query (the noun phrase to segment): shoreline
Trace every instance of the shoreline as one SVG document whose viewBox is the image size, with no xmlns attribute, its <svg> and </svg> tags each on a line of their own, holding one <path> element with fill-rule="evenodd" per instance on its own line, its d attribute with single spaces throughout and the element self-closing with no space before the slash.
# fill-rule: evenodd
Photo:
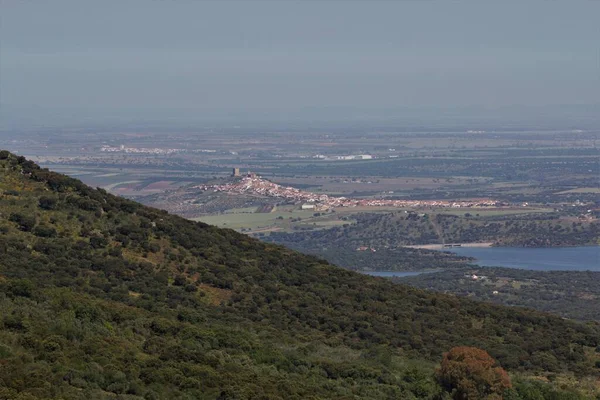
<svg viewBox="0 0 600 400">
<path fill-rule="evenodd" d="M 438 250 L 448 250 L 454 248 L 462 248 L 466 247 L 475 248 L 483 248 L 492 247 L 494 243 L 492 242 L 477 242 L 473 243 L 463 243 L 441 244 L 414 245 L 406 246 L 402 246 L 408 248 L 421 249 Z"/>
</svg>

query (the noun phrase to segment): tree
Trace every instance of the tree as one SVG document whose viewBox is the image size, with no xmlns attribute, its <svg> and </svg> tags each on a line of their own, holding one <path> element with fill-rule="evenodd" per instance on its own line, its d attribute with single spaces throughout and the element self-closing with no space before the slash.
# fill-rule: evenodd
<svg viewBox="0 0 600 400">
<path fill-rule="evenodd" d="M 445 353 L 438 372 L 438 379 L 440 383 L 445 389 L 451 393 L 454 399 L 468 400 L 483 399 L 501 399 L 503 392 L 507 389 L 511 388 L 511 382 L 509 377 L 505 370 L 497 365 L 496 361 L 484 350 L 468 346 L 452 348 L 448 353 Z"/>
</svg>

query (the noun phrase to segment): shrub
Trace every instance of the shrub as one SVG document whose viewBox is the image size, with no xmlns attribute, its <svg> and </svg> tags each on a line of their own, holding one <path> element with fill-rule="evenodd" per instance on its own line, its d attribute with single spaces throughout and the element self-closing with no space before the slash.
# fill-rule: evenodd
<svg viewBox="0 0 600 400">
<path fill-rule="evenodd" d="M 27 232 L 32 231 L 36 223 L 36 218 L 32 215 L 27 215 L 19 213 L 12 213 L 9 218 L 10 221 L 14 222 L 18 225 L 20 230 Z"/>
<path fill-rule="evenodd" d="M 41 196 L 38 202 L 39 207 L 45 210 L 50 210 L 55 209 L 57 204 L 57 200 L 55 197 L 47 196 Z"/>
<path fill-rule="evenodd" d="M 38 226 L 34 228 L 33 232 L 36 236 L 40 237 L 44 237 L 48 238 L 57 236 L 57 232 L 53 227 L 46 225 L 38 225 Z"/>
</svg>

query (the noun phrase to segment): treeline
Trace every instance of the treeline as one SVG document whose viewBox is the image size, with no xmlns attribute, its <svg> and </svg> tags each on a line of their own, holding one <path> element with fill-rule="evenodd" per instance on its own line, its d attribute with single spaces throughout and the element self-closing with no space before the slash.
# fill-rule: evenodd
<svg viewBox="0 0 600 400">
<path fill-rule="evenodd" d="M 0 398 L 123 399 L 195 398 L 202 399 L 407 398 L 443 398 L 449 395 L 433 371 L 445 351 L 460 345 L 485 349 L 513 374 L 574 374 L 583 383 L 598 376 L 597 347 L 600 343 L 600 329 L 596 324 L 583 325 L 534 311 L 495 306 L 429 292 L 333 267 L 324 261 L 236 233 L 189 221 L 88 187 L 77 180 L 42 169 L 24 158 L 0 151 Z M 510 395 L 517 399 L 534 399 L 528 393 L 552 392 L 561 398 L 583 398 L 593 392 L 580 388 L 564 389 L 549 383 L 533 392 L 514 386 Z"/>
<path fill-rule="evenodd" d="M 267 240 L 289 246 L 300 246 L 312 253 L 323 254 L 324 249 L 332 247 L 356 248 L 362 246 L 372 247 L 376 249 L 393 249 L 401 246 L 452 243 L 489 242 L 499 246 L 534 247 L 597 245 L 600 237 L 600 223 L 596 221 L 583 221 L 570 218 L 562 218 L 554 213 L 547 213 L 501 216 L 480 216 L 467 213 L 462 216 L 447 214 L 424 214 L 395 212 L 384 214 L 371 214 L 367 213 L 355 215 L 356 223 L 323 230 L 290 233 L 278 232 L 271 233 Z"/>
</svg>

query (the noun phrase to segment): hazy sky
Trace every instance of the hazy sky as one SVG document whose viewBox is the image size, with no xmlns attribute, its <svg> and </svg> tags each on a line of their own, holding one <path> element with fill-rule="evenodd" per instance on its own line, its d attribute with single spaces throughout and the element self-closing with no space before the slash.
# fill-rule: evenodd
<svg viewBox="0 0 600 400">
<path fill-rule="evenodd" d="M 323 1 L 219 2 L 173 0 L 151 1 L 19 1 L 1 0 L 0 101 L 4 110 L 30 110 L 32 114 L 53 110 L 83 110 L 93 116 L 112 111 L 151 117 L 156 110 L 184 110 L 190 114 L 216 110 L 270 110 L 331 107 L 376 108 L 413 107 L 458 107 L 471 106 L 498 107 L 514 105 L 600 104 L 600 1 L 391 1 L 381 2 Z"/>
</svg>

